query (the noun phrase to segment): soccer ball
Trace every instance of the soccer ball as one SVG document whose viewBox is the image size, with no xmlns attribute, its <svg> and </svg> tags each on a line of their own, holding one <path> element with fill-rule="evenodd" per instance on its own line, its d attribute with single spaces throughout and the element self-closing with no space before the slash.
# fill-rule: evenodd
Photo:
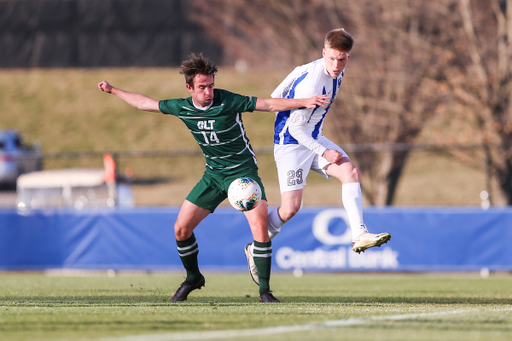
<svg viewBox="0 0 512 341">
<path fill-rule="evenodd" d="M 234 180 L 230 185 L 228 191 L 228 199 L 230 203 L 236 210 L 243 211 L 249 211 L 257 207 L 261 200 L 262 192 L 260 187 L 258 183 L 252 179 L 248 177 L 243 177 Z"/>
</svg>

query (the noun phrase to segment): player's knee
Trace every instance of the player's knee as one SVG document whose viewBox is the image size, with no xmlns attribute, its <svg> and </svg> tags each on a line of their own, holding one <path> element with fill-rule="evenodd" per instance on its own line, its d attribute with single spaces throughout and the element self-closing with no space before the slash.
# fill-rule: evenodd
<svg viewBox="0 0 512 341">
<path fill-rule="evenodd" d="M 360 172 L 358 168 L 350 162 L 350 166 L 342 169 L 341 176 L 337 178 L 343 182 L 341 183 L 360 182 Z"/>
<path fill-rule="evenodd" d="M 182 241 L 186 240 L 191 237 L 192 233 L 191 231 L 184 226 L 176 224 L 175 224 L 174 228 L 176 241 L 177 240 Z"/>
<path fill-rule="evenodd" d="M 285 222 L 289 221 L 299 210 L 300 208 L 300 206 L 293 206 L 285 208 L 284 210 L 282 206 L 281 207 L 279 211 L 279 216 L 282 221 Z"/>
<path fill-rule="evenodd" d="M 358 168 L 354 166 L 351 171 L 351 177 L 354 181 L 355 182 L 360 182 L 360 172 Z"/>
</svg>

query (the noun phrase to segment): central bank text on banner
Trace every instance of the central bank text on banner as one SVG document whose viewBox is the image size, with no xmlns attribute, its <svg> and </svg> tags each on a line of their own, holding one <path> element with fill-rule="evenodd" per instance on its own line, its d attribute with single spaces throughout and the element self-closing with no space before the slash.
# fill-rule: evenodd
<svg viewBox="0 0 512 341">
<path fill-rule="evenodd" d="M 273 271 L 292 271 L 298 269 L 305 271 L 478 271 L 485 267 L 492 271 L 512 271 L 512 249 L 508 244 L 512 238 L 512 209 L 444 208 L 366 208 L 364 218 L 369 230 L 374 233 L 387 232 L 392 234 L 391 240 L 379 248 L 372 248 L 358 255 L 351 250 L 352 238 L 345 210 L 340 208 L 321 207 L 317 208 L 304 208 L 282 228 L 282 232 L 273 241 Z M 0 270 L 39 270 L 59 268 L 98 269 L 138 269 L 150 271 L 165 270 L 182 270 L 182 265 L 176 250 L 173 228 L 179 208 L 133 208 L 127 209 L 18 211 L 14 210 L 0 210 Z M 203 271 L 248 271 L 243 247 L 253 240 L 244 214 L 231 208 L 219 208 L 194 230 L 200 247 L 199 262 Z"/>
</svg>

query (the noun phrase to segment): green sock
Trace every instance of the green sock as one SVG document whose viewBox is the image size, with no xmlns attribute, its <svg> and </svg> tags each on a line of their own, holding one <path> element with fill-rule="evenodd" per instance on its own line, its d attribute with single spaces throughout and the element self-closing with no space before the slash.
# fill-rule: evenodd
<svg viewBox="0 0 512 341">
<path fill-rule="evenodd" d="M 191 283 L 196 283 L 199 281 L 201 274 L 199 270 L 198 262 L 197 257 L 199 250 L 194 233 L 191 237 L 184 241 L 180 241 L 176 240 L 178 252 L 184 267 L 186 269 L 187 275 L 186 280 Z"/>
<path fill-rule="evenodd" d="M 253 248 L 254 261 L 258 271 L 260 287 L 259 290 L 260 294 L 270 289 L 269 280 L 270 282 L 271 264 L 272 250 L 271 241 L 267 242 L 260 242 L 254 241 L 254 250 Z"/>
</svg>

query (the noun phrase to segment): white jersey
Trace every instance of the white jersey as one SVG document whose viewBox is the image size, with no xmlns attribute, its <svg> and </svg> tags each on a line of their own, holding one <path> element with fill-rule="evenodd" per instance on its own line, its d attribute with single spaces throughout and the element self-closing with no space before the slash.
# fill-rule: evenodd
<svg viewBox="0 0 512 341">
<path fill-rule="evenodd" d="M 282 145 L 291 144 L 301 144 L 321 156 L 327 148 L 317 142 L 317 139 L 322 136 L 324 118 L 337 94 L 341 84 L 344 73 L 344 69 L 337 78 L 333 78 L 327 73 L 323 58 L 309 63 L 295 68 L 272 93 L 271 97 L 276 98 L 308 98 L 317 95 L 327 94 L 331 99 L 331 103 L 326 108 L 318 106 L 314 109 L 300 108 L 294 110 L 282 111 L 277 114 L 275 122 L 275 126 L 274 143 Z"/>
</svg>

